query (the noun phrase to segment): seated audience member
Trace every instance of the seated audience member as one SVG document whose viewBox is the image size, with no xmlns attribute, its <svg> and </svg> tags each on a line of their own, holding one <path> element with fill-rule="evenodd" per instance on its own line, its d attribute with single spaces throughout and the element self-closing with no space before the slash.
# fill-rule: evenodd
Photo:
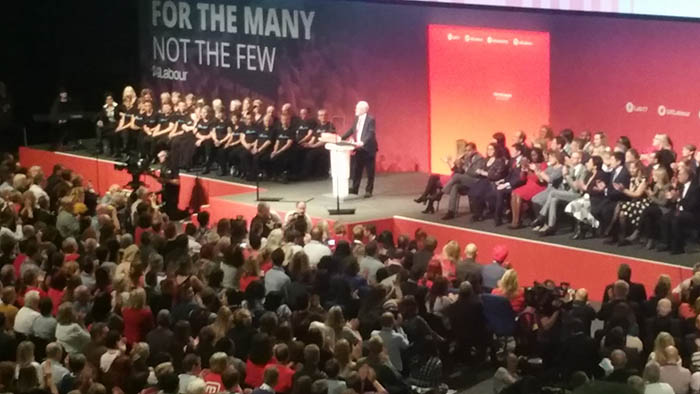
<svg viewBox="0 0 700 394">
<path fill-rule="evenodd" d="M 571 238 L 577 240 L 586 238 L 586 234 L 590 231 L 593 235 L 599 226 L 599 222 L 593 215 L 591 209 L 593 202 L 602 198 L 602 186 L 597 182 L 604 180 L 607 176 L 603 169 L 603 159 L 599 156 L 593 156 L 586 161 L 587 175 L 583 182 L 581 191 L 582 196 L 566 205 L 565 212 L 573 216 L 576 222 L 576 226 L 575 231 Z"/>
<path fill-rule="evenodd" d="M 443 193 L 449 196 L 448 209 L 442 220 L 447 220 L 456 217 L 458 204 L 460 196 L 460 187 L 470 188 L 478 181 L 477 170 L 482 169 L 485 164 L 485 160 L 477 151 L 475 143 L 467 143 L 465 152 L 461 161 L 461 166 L 455 165 L 452 177 L 445 185 L 443 189 Z"/>
<path fill-rule="evenodd" d="M 665 298 L 657 302 L 657 311 L 656 316 L 647 319 L 646 324 L 645 331 L 648 338 L 646 343 L 650 343 L 659 333 L 664 332 L 670 333 L 675 338 L 681 338 L 681 323 L 678 319 L 673 317 L 672 313 L 673 311 L 671 301 Z"/>
<path fill-rule="evenodd" d="M 426 209 L 422 213 L 435 213 L 434 204 L 442 198 L 443 190 L 443 186 L 440 179 L 440 175 L 436 174 L 432 174 L 427 181 L 426 186 L 423 192 L 418 198 L 413 200 L 417 203 L 426 203 Z M 441 160 L 450 168 L 453 176 L 460 173 L 464 170 L 463 166 L 467 157 L 467 153 L 472 153 L 473 151 L 469 150 L 467 141 L 459 138 L 456 142 L 456 154 L 454 158 L 449 155 Z"/>
<path fill-rule="evenodd" d="M 493 195 L 496 189 L 496 184 L 503 181 L 507 173 L 508 168 L 502 148 L 501 150 L 496 143 L 492 143 L 487 146 L 485 161 L 483 168 L 477 169 L 475 175 L 477 179 L 469 188 L 468 194 L 470 202 L 470 209 L 472 213 L 472 221 L 476 222 L 483 220 L 484 212 L 488 205 L 493 205 L 488 203 L 489 197 Z M 442 219 L 450 219 L 449 214 Z"/>
<path fill-rule="evenodd" d="M 631 267 L 625 263 L 619 265 L 617 273 L 617 279 L 623 281 L 629 285 L 629 300 L 641 305 L 641 304 L 645 302 L 647 298 L 646 294 L 646 290 L 643 284 L 637 283 L 631 281 L 632 273 Z M 612 298 L 614 283 L 606 286 L 603 296 L 603 303 L 607 302 Z"/>
<path fill-rule="evenodd" d="M 659 364 L 655 362 L 650 362 L 645 366 L 643 374 L 643 378 L 646 382 L 645 389 L 644 393 L 655 394 L 675 394 L 673 387 L 668 383 L 660 381 L 661 377 L 661 369 Z"/>
<path fill-rule="evenodd" d="M 585 180 L 588 174 L 587 167 L 582 163 L 583 155 L 580 151 L 572 152 L 568 163 L 562 169 L 562 173 L 563 181 L 560 188 L 551 190 L 547 195 L 547 198 L 541 206 L 538 219 L 533 224 L 537 225 L 533 229 L 543 235 L 550 235 L 556 232 L 557 217 L 560 203 L 568 203 L 581 197 L 585 190 Z"/>
<path fill-rule="evenodd" d="M 504 211 L 510 206 L 512 191 L 524 185 L 527 181 L 527 177 L 529 170 L 529 159 L 523 152 L 527 149 L 522 145 L 517 143 L 513 145 L 513 154 L 509 164 L 509 168 L 505 178 L 497 183 L 492 193 L 488 198 L 493 200 L 493 213 L 495 226 L 499 226 L 503 223 L 504 217 Z"/>
<path fill-rule="evenodd" d="M 275 392 L 274 388 L 277 384 L 279 377 L 278 369 L 274 366 L 269 366 L 265 368 L 263 376 L 263 383 L 258 387 L 252 391 L 252 394 L 274 394 Z"/>
<path fill-rule="evenodd" d="M 523 288 L 519 286 L 517 272 L 513 269 L 508 269 L 498 282 L 498 286 L 492 290 L 491 294 L 503 296 L 508 299 L 514 312 L 517 314 L 523 310 L 525 306 L 525 293 Z"/>
<path fill-rule="evenodd" d="M 660 238 L 659 224 L 663 216 L 671 212 L 671 203 L 667 197 L 672 186 L 670 182 L 669 173 L 663 168 L 659 167 L 652 170 L 653 187 L 647 189 L 646 193 L 649 203 L 642 212 L 639 222 L 640 239 L 647 249 L 654 249 L 656 245 L 656 240 Z"/>
<path fill-rule="evenodd" d="M 629 369 L 627 365 L 628 362 L 626 353 L 623 350 L 617 349 L 611 353 L 610 357 L 610 361 L 612 365 L 613 370 L 605 379 L 611 382 L 626 383 L 629 377 L 638 373 L 637 370 Z"/>
<path fill-rule="evenodd" d="M 619 223 L 619 229 L 618 244 L 621 246 L 629 245 L 639 237 L 639 226 L 642 215 L 645 209 L 649 206 L 650 202 L 647 196 L 647 190 L 651 190 L 650 183 L 644 173 L 644 169 L 640 161 L 636 160 L 628 163 L 628 170 L 631 177 L 630 186 L 627 190 L 621 186 L 615 186 L 631 199 L 620 204 L 619 213 L 618 219 Z M 630 236 L 627 235 L 631 232 Z"/>
<path fill-rule="evenodd" d="M 535 173 L 541 182 L 546 184 L 546 188 L 532 197 L 532 204 L 539 210 L 545 203 L 549 195 L 553 191 L 559 189 L 562 181 L 565 156 L 562 150 L 551 150 L 553 151 L 548 151 L 546 155 L 547 165 L 544 171 L 540 171 L 535 167 Z"/>
<path fill-rule="evenodd" d="M 471 284 L 474 291 L 477 294 L 481 293 L 481 289 L 483 281 L 482 274 L 482 265 L 476 262 L 477 253 L 478 249 L 476 245 L 472 243 L 466 245 L 464 253 L 464 259 L 458 262 L 456 268 L 456 279 L 457 283 L 461 283 L 467 281 Z"/>
<path fill-rule="evenodd" d="M 614 152 L 610 158 L 610 174 L 603 180 L 597 180 L 597 185 L 602 197 L 591 201 L 591 213 L 600 223 L 599 230 L 606 236 L 611 236 L 613 240 L 617 237 L 616 223 L 612 220 L 615 215 L 618 203 L 629 200 L 628 196 L 621 191 L 630 187 L 630 175 L 624 163 L 625 157 L 624 153 L 620 152 Z"/>
<path fill-rule="evenodd" d="M 669 251 L 674 254 L 684 253 L 685 243 L 688 236 L 688 230 L 698 223 L 698 215 L 700 215 L 700 189 L 695 178 L 695 174 L 692 169 L 683 166 L 679 168 L 677 177 L 678 185 L 676 190 L 672 190 L 667 193 L 667 197 L 671 204 L 671 208 L 669 212 L 663 215 L 659 224 L 661 229 L 660 240 L 661 244 L 656 249 L 660 251 Z"/>
<path fill-rule="evenodd" d="M 682 366 L 680 357 L 677 349 L 673 346 L 667 346 L 664 350 L 666 360 L 661 364 L 659 381 L 669 384 L 673 389 L 675 394 L 685 394 L 689 393 L 690 387 L 691 375 L 690 371 Z"/>
<path fill-rule="evenodd" d="M 505 264 L 505 260 L 508 255 L 508 250 L 504 245 L 499 245 L 494 248 L 492 254 L 492 261 L 490 264 L 483 266 L 481 273 L 482 273 L 483 283 L 483 291 L 489 293 L 498 286 L 498 282 L 502 277 L 506 271 Z"/>
<path fill-rule="evenodd" d="M 521 211 L 524 203 L 529 203 L 535 195 L 542 191 L 546 188 L 546 183 L 540 178 L 547 166 L 544 159 L 544 155 L 542 149 L 535 148 L 531 150 L 528 171 L 526 178 L 525 184 L 513 190 L 511 194 L 511 205 L 512 221 L 509 227 L 513 229 L 521 228 L 522 223 Z"/>
</svg>

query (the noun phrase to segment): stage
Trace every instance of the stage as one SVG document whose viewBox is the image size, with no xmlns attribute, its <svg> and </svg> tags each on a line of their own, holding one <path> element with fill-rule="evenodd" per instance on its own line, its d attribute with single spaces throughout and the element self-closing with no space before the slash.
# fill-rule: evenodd
<svg viewBox="0 0 700 394">
<path fill-rule="evenodd" d="M 480 250 L 478 260 L 485 263 L 490 260 L 490 251 L 495 245 L 504 244 L 511 250 L 508 260 L 519 271 L 521 284 L 528 284 L 535 280 L 569 281 L 573 287 L 587 287 L 593 300 L 600 300 L 605 285 L 614 280 L 619 262 L 628 262 L 633 268 L 633 280 L 646 283 L 648 292 L 652 291 L 659 274 L 669 274 L 674 284 L 691 275 L 689 268 L 699 259 L 698 246 L 693 244 L 689 253 L 676 255 L 648 251 L 640 246 L 619 247 L 604 245 L 601 239 L 571 241 L 568 225 L 560 230 L 561 234 L 543 238 L 528 229 L 512 230 L 504 225 L 496 228 L 491 220 L 477 223 L 470 223 L 466 198 L 461 201 L 458 218 L 448 221 L 440 220 L 447 204 L 446 195 L 437 214 L 421 214 L 423 206 L 412 201 L 422 190 L 429 175 L 422 173 L 385 173 L 376 175 L 374 197 L 367 199 L 356 195 L 341 202 L 341 208 L 355 208 L 355 215 L 328 215 L 328 209 L 336 206 L 336 200 L 330 195 L 331 179 L 284 184 L 271 182 L 261 182 L 260 197 L 281 197 L 282 201 L 269 203 L 281 216 L 293 209 L 297 201 L 307 201 L 307 211 L 314 221 L 327 220 L 331 225 L 339 221 L 349 228 L 358 223 L 374 223 L 379 231 L 390 230 L 396 235 L 403 233 L 412 235 L 417 228 L 422 228 L 439 240 L 439 250 L 448 241 L 454 239 L 463 247 L 469 242 L 477 243 Z M 217 176 L 182 173 L 180 205 L 186 208 L 194 183 L 200 181 L 208 195 L 208 204 L 202 207 L 212 213 L 212 220 L 240 215 L 249 220 L 254 216 L 257 204 L 254 184 Z M 40 165 L 48 176 L 56 163 L 61 163 L 83 175 L 86 181 L 90 181 L 98 192 L 103 193 L 113 184 L 125 185 L 129 178 L 128 174 L 114 169 L 115 161 L 94 156 L 85 151 L 56 152 L 40 147 L 20 147 L 20 162 L 22 166 Z M 144 177 L 144 181 L 151 187 L 160 187 L 151 179 Z"/>
</svg>

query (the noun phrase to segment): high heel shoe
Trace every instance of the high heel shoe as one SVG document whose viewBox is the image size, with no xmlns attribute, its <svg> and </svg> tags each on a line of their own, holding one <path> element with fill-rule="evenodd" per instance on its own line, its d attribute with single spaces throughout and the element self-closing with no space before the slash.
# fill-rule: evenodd
<svg viewBox="0 0 700 394">
<path fill-rule="evenodd" d="M 421 213 L 426 214 L 431 214 L 435 213 L 434 204 L 435 201 L 431 199 L 430 198 L 427 202 L 427 204 L 425 210 L 421 211 Z"/>
<path fill-rule="evenodd" d="M 427 201 L 427 196 L 425 195 L 421 195 L 421 196 L 415 199 L 414 198 L 414 202 L 419 203 L 423 203 Z"/>
</svg>

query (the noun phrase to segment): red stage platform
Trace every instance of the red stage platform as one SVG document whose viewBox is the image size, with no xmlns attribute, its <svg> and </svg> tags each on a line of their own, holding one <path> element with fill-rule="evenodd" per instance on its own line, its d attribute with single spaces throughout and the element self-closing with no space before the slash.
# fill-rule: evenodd
<svg viewBox="0 0 700 394">
<path fill-rule="evenodd" d="M 600 300 L 605 286 L 616 277 L 617 266 L 624 261 L 632 267 L 634 281 L 644 283 L 650 293 L 660 274 L 669 274 L 674 285 L 693 274 L 689 268 L 651 260 L 528 239 L 444 224 L 410 217 L 396 201 L 409 201 L 414 190 L 408 190 L 403 197 L 400 191 L 377 191 L 373 199 L 355 202 L 354 205 L 371 204 L 383 207 L 374 215 L 335 217 L 328 216 L 320 195 L 316 195 L 317 201 L 310 203 L 308 211 L 314 221 L 325 220 L 332 224 L 339 219 L 350 228 L 358 223 L 374 223 L 379 231 L 390 230 L 396 235 L 404 233 L 411 235 L 420 227 L 439 240 L 439 251 L 448 240 L 456 240 L 463 246 L 472 241 L 479 246 L 479 261 L 488 263 L 493 246 L 500 244 L 506 245 L 510 252 L 507 260 L 518 270 L 521 285 L 529 285 L 535 280 L 553 279 L 557 282 L 568 281 L 575 288 L 586 287 L 592 300 Z M 125 185 L 129 180 L 128 174 L 114 169 L 114 161 L 32 148 L 20 148 L 20 164 L 24 166 L 40 165 L 48 175 L 54 164 L 59 163 L 80 173 L 102 194 L 113 184 Z M 251 194 L 255 192 L 255 188 L 249 185 L 210 178 L 183 174 L 180 200 L 182 208 L 188 205 L 194 181 L 199 178 L 210 200 L 206 209 L 212 214 L 212 220 L 240 215 L 249 220 L 255 215 L 256 205 Z M 293 202 L 272 203 L 272 208 L 282 215 L 294 208 Z M 311 184 L 286 185 L 287 190 L 313 190 Z M 151 179 L 144 179 L 148 185 L 157 188 L 158 184 Z M 352 200 L 344 205 L 353 206 Z M 411 210 L 415 210 L 415 206 L 407 205 Z M 393 175 L 386 175 L 387 179 Z"/>
</svg>

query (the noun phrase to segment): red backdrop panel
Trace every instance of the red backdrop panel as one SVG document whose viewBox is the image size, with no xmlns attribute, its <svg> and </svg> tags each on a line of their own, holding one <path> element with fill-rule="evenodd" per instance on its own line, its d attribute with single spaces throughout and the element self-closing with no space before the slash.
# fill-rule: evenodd
<svg viewBox="0 0 700 394">
<path fill-rule="evenodd" d="M 431 153 L 431 171 L 444 174 L 451 171 L 441 159 L 448 154 L 454 154 L 455 140 L 462 138 L 476 143 L 479 150 L 483 152 L 493 133 L 500 130 L 508 133 L 520 129 L 536 129 L 539 125 L 549 123 L 549 32 L 540 32 L 490 29 L 454 26 L 428 25 L 428 47 Z"/>
</svg>

